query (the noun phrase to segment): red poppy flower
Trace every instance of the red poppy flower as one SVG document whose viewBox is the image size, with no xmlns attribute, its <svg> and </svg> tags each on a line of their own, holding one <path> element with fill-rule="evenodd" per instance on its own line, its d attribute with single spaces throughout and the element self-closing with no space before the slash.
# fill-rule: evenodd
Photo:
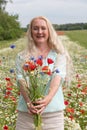
<svg viewBox="0 0 87 130">
<path fill-rule="evenodd" d="M 48 66 L 44 66 L 42 69 L 42 72 L 47 73 L 45 74 L 51 75 L 52 73 Z"/>
<path fill-rule="evenodd" d="M 5 78 L 6 81 L 10 81 L 10 78 L 8 77 Z"/>
<path fill-rule="evenodd" d="M 81 84 L 78 84 L 77 87 L 81 87 Z"/>
<path fill-rule="evenodd" d="M 29 70 L 31 71 L 35 69 L 36 69 L 37 66 L 35 66 L 37 65 L 31 62 L 29 65 Z"/>
<path fill-rule="evenodd" d="M 42 66 L 43 63 L 41 59 L 39 59 L 35 62 L 39 65 Z"/>
<path fill-rule="evenodd" d="M 6 124 L 3 128 L 3 130 L 9 130 L 7 125 Z"/>
<path fill-rule="evenodd" d="M 71 122 L 74 118 L 73 114 L 72 116 L 71 114 L 69 117 L 71 120 Z"/>
<path fill-rule="evenodd" d="M 10 97 L 7 95 L 4 96 L 5 100 L 6 99 Z"/>
<path fill-rule="evenodd" d="M 74 109 L 72 108 L 66 108 L 66 111 L 70 113 L 74 113 Z"/>
<path fill-rule="evenodd" d="M 6 86 L 8 87 L 13 86 L 13 83 L 9 81 L 9 83 L 8 81 Z"/>
<path fill-rule="evenodd" d="M 64 104 L 67 105 L 70 103 L 66 100 L 65 102 L 64 100 Z"/>
<path fill-rule="evenodd" d="M 81 102 L 78 103 L 80 104 L 78 105 L 83 106 L 83 103 Z"/>
<path fill-rule="evenodd" d="M 48 64 L 51 64 L 55 62 L 52 60 L 52 59 L 48 58 L 47 60 Z"/>
<path fill-rule="evenodd" d="M 5 88 L 10 91 L 14 88 L 9 87 Z"/>
<path fill-rule="evenodd" d="M 70 92 L 69 94 L 68 92 L 68 96 L 71 96 Z"/>
<path fill-rule="evenodd" d="M 10 91 L 7 91 L 6 94 L 7 95 L 9 96 L 11 93 Z"/>
<path fill-rule="evenodd" d="M 83 115 L 85 112 L 83 109 L 79 111 L 82 113 Z"/>
</svg>

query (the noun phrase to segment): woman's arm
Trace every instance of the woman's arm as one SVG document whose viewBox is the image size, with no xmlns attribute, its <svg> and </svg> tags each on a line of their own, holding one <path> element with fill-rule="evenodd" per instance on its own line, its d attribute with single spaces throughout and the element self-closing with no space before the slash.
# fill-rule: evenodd
<svg viewBox="0 0 87 130">
<path fill-rule="evenodd" d="M 45 108 L 50 102 L 56 93 L 59 87 L 61 81 L 61 77 L 58 75 L 57 75 L 51 80 L 49 92 L 48 95 L 47 95 L 42 99 L 36 102 L 38 105 L 34 108 L 38 109 L 37 113 L 42 113 Z"/>
<path fill-rule="evenodd" d="M 22 96 L 23 96 L 28 108 L 28 112 L 32 114 L 33 112 L 33 114 L 37 113 L 37 110 L 36 109 L 30 100 L 28 95 L 27 88 L 26 90 L 27 85 L 24 79 L 22 79 L 18 80 L 18 81 L 20 85 L 20 91 Z"/>
<path fill-rule="evenodd" d="M 58 90 L 58 89 L 60 85 L 61 80 L 65 80 L 64 79 L 66 75 L 66 56 L 62 54 L 63 55 L 58 55 L 57 59 L 56 60 L 55 69 L 58 69 L 59 71 L 59 73 L 54 73 L 52 77 L 52 79 L 50 85 L 48 96 L 47 94 L 44 98 L 44 99 L 41 100 L 36 102 L 38 105 L 35 107 L 38 109 L 38 113 L 42 113 L 45 108 L 50 102 Z"/>
<path fill-rule="evenodd" d="M 28 103 L 30 102 L 30 101 L 27 91 L 26 87 L 27 89 L 27 85 L 24 79 L 19 79 L 18 82 L 20 86 L 20 91 L 24 98 L 27 104 Z"/>
</svg>

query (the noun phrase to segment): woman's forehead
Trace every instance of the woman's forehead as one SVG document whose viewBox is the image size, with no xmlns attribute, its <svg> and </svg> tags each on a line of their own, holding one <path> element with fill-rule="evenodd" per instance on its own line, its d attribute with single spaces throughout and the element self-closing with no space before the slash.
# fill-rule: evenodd
<svg viewBox="0 0 87 130">
<path fill-rule="evenodd" d="M 47 24 L 45 20 L 43 19 L 37 18 L 39 19 L 34 19 L 32 22 L 32 26 L 37 25 L 42 25 L 47 26 Z"/>
</svg>

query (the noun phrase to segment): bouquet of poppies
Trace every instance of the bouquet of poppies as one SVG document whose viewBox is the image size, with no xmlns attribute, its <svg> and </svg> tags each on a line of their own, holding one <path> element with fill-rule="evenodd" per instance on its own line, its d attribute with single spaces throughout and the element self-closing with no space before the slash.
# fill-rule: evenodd
<svg viewBox="0 0 87 130">
<path fill-rule="evenodd" d="M 49 65 L 54 63 L 54 61 L 52 59 L 48 58 L 47 61 L 48 65 L 46 66 L 43 65 L 43 57 L 41 56 L 39 56 L 38 59 L 36 59 L 33 57 L 32 56 L 29 60 L 24 63 L 22 67 L 23 67 L 23 72 L 25 76 L 29 78 L 29 81 L 25 81 L 27 82 L 27 88 L 26 88 L 30 99 L 32 103 L 39 99 L 44 98 L 46 90 L 46 86 L 49 81 L 50 77 L 52 74 L 51 69 L 50 71 Z M 39 114 L 34 114 L 34 120 L 35 130 L 41 130 L 42 123 L 41 119 L 41 115 Z"/>
</svg>

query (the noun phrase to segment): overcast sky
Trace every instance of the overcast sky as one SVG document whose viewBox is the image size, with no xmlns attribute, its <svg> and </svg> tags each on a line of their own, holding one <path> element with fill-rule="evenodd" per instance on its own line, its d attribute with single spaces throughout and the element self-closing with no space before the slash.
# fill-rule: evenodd
<svg viewBox="0 0 87 130">
<path fill-rule="evenodd" d="M 87 0 L 13 0 L 13 3 L 8 3 L 6 9 L 10 14 L 18 14 L 19 16 L 19 20 L 21 24 L 22 27 L 25 27 L 30 21 L 33 17 L 38 16 L 46 16 L 51 22 L 52 23 L 58 24 L 73 23 L 87 22 Z"/>
</svg>

